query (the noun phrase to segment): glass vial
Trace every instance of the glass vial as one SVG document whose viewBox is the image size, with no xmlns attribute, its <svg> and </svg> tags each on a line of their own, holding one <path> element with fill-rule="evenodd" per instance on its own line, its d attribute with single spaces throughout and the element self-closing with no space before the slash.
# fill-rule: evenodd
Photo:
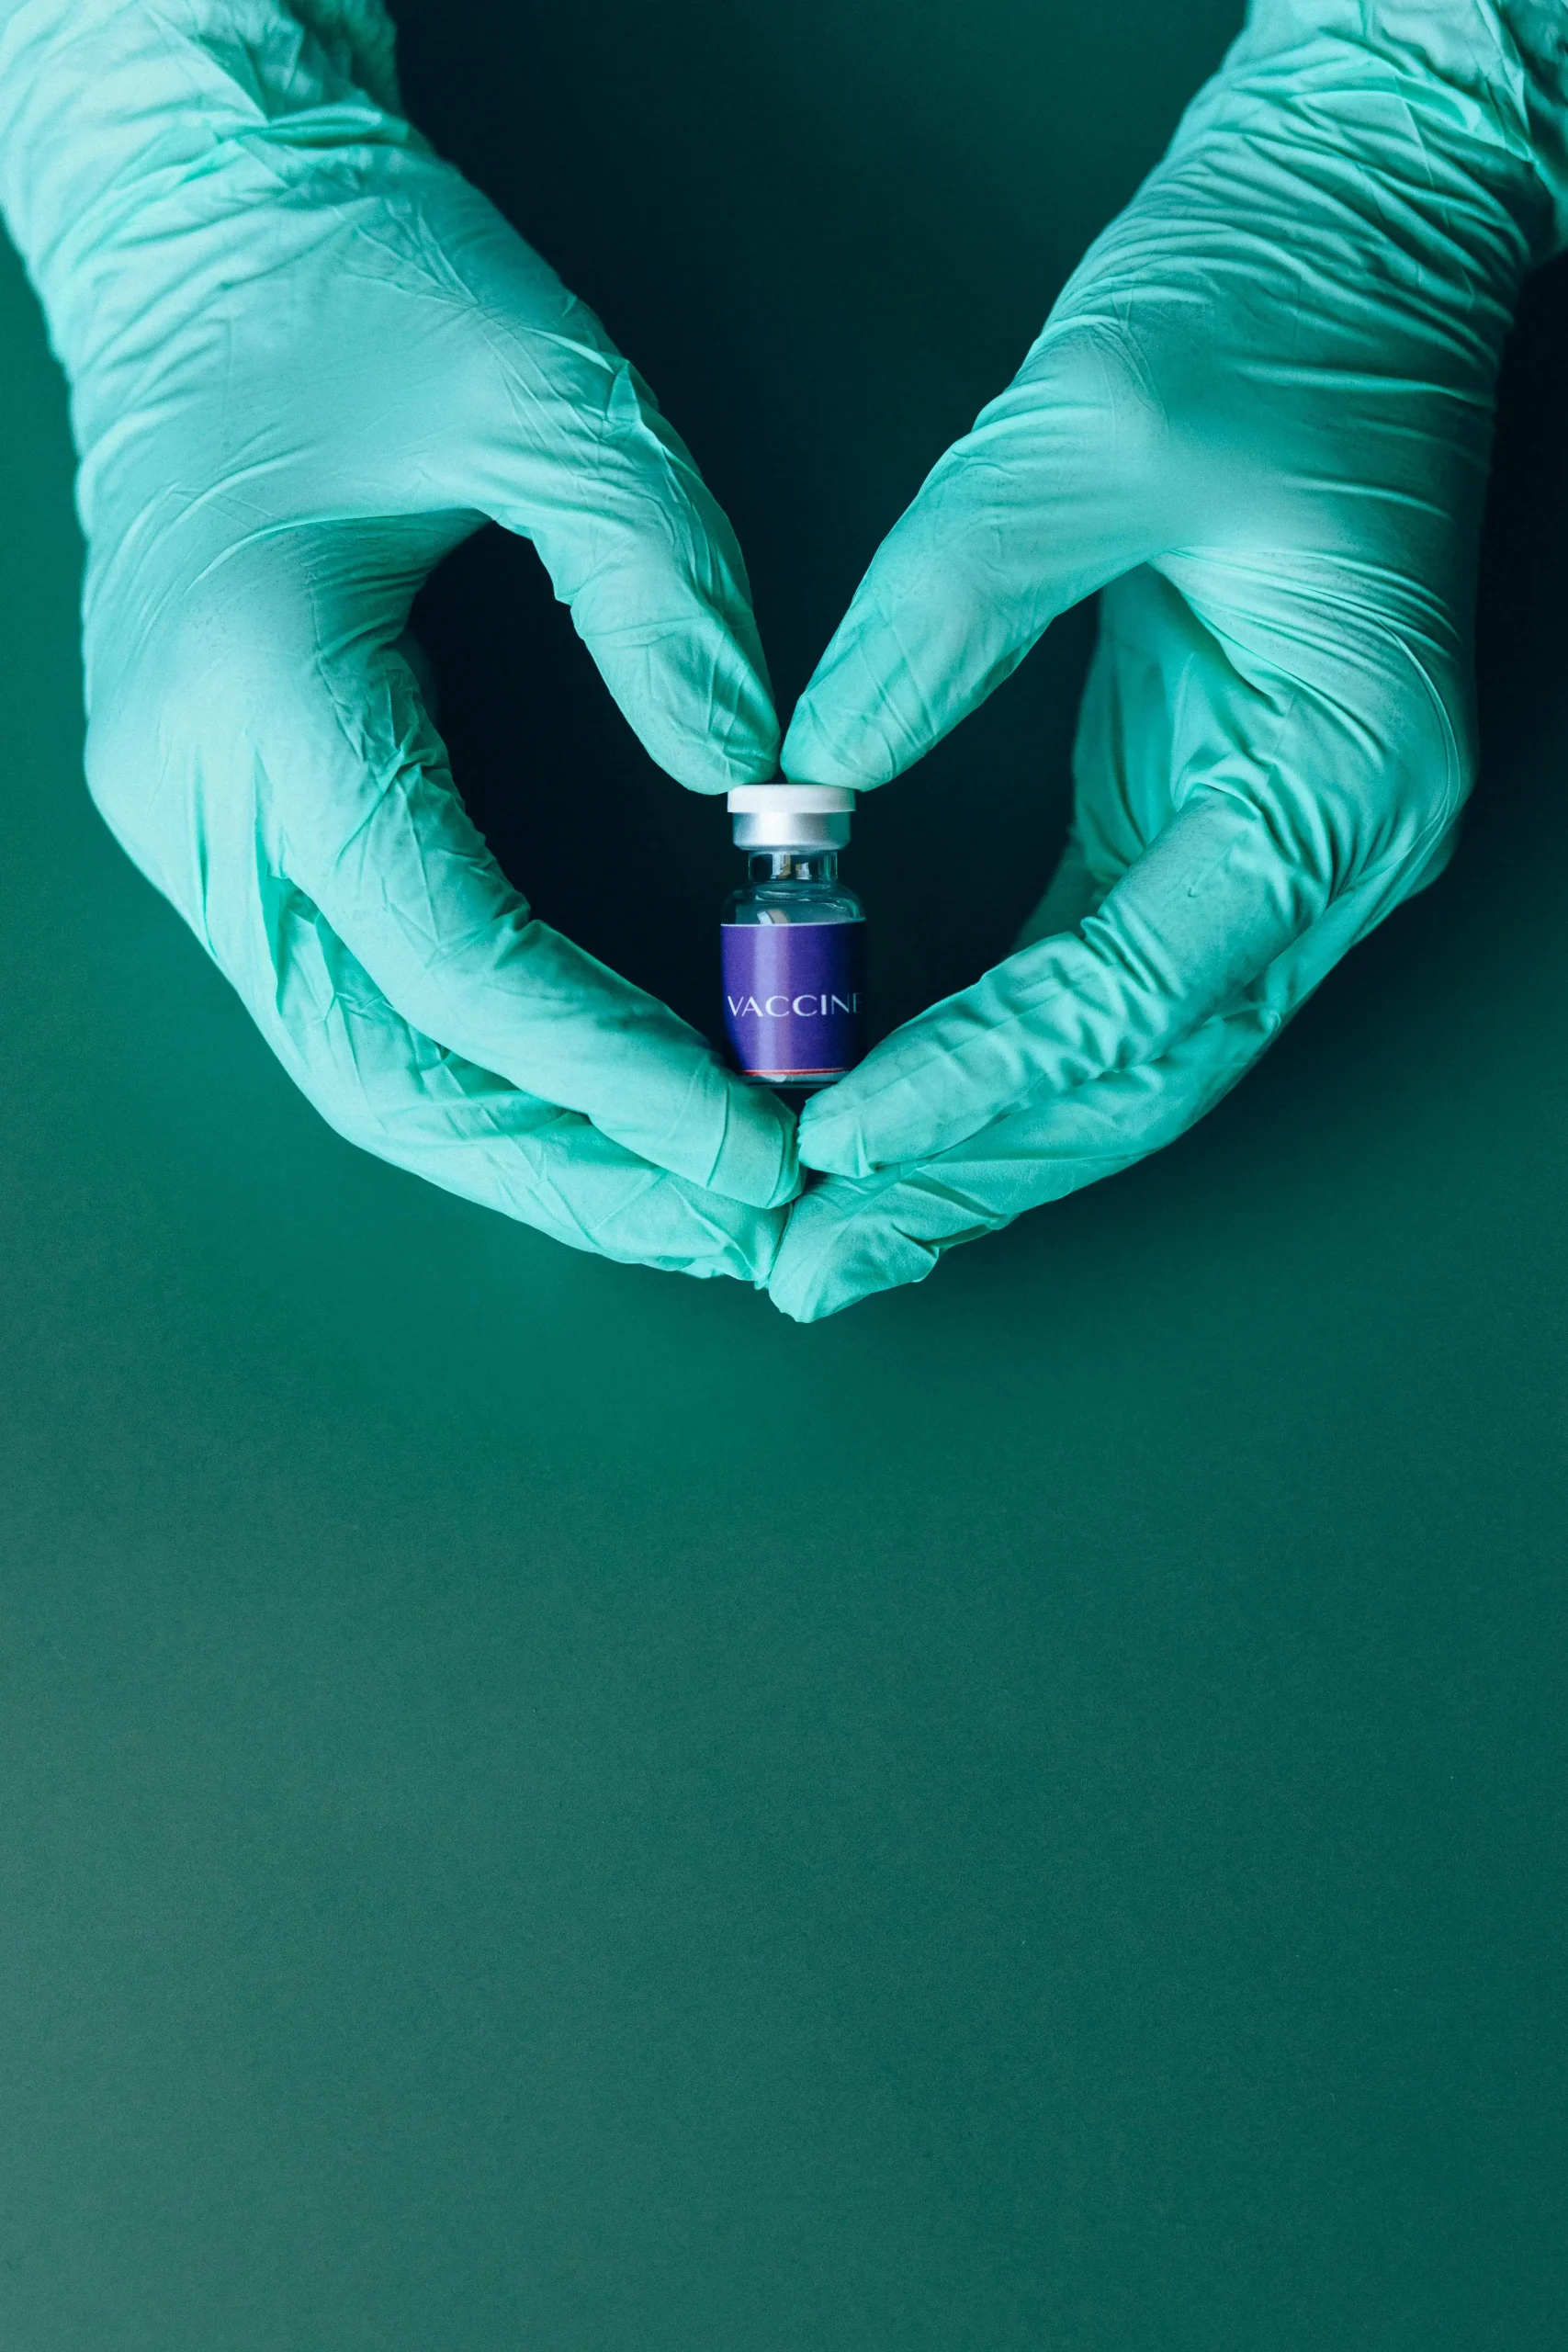
<svg viewBox="0 0 1568 2352">
<path fill-rule="evenodd" d="M 728 797 L 737 845 L 748 851 L 749 880 L 727 902 L 721 933 L 724 1026 L 732 1058 L 742 1075 L 757 1083 L 804 1093 L 831 1083 L 863 1059 L 866 1047 L 863 910 L 858 898 L 838 877 L 838 853 L 848 839 L 852 794 L 831 787 L 786 785 L 739 788 Z"/>
</svg>

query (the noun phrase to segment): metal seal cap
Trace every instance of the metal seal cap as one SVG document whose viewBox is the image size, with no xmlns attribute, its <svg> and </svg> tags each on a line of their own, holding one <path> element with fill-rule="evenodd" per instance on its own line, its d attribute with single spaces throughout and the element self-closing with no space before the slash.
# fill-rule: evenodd
<svg viewBox="0 0 1568 2352">
<path fill-rule="evenodd" d="M 841 848 L 848 842 L 856 794 L 848 787 L 793 783 L 782 777 L 767 783 L 733 788 L 728 796 L 735 845 L 746 849 L 795 849 L 805 851 Z"/>
</svg>

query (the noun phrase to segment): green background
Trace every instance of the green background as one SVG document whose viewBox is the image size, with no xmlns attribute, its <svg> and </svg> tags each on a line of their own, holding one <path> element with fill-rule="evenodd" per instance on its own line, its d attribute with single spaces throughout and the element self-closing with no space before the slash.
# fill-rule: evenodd
<svg viewBox="0 0 1568 2352">
<path fill-rule="evenodd" d="M 1539 280 L 1510 358 L 1483 592 L 1484 778 L 1450 876 L 1355 954 L 1240 1092 L 1168 1155 L 944 1262 L 932 1283 L 803 1331 L 743 1290 L 619 1270 L 568 1252 L 353 1154 L 311 1118 L 179 923 L 113 848 L 81 786 L 76 572 L 64 399 L 18 268 L 0 267 L 0 2343 L 17 2352 L 1531 2352 L 1568 2332 L 1564 1973 L 1564 1423 L 1568 750 L 1568 287 Z M 422 0 L 402 9 L 413 108 L 599 308 L 658 388 L 738 521 L 786 705 L 876 541 L 938 451 L 1011 369 L 1083 242 L 1128 194 L 1231 28 L 1233 8 L 1123 0 L 537 5 Z M 480 539 L 434 584 L 423 611 L 463 783 L 547 913 L 705 1019 L 716 907 L 732 874 L 721 820 L 647 768 L 521 548 Z M 982 716 L 865 814 L 852 865 L 877 922 L 885 1022 L 1000 953 L 1057 837 L 1087 620 L 1071 616 Z"/>
</svg>

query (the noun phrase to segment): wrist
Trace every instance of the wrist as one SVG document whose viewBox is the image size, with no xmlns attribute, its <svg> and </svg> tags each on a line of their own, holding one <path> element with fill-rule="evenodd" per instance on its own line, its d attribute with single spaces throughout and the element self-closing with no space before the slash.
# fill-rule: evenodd
<svg viewBox="0 0 1568 2352">
<path fill-rule="evenodd" d="M 1501 17 L 1516 48 L 1525 76 L 1524 100 L 1533 149 L 1552 208 L 1550 253 L 1568 247 L 1568 0 L 1501 0 Z"/>
<path fill-rule="evenodd" d="M 1214 83 L 1196 102 L 1189 119 L 1202 117 L 1206 101 L 1249 100 L 1292 113 L 1309 143 L 1315 131 L 1358 149 L 1375 175 L 1385 164 L 1416 209 L 1485 244 L 1496 242 L 1487 212 L 1505 214 L 1528 263 L 1546 258 L 1568 242 L 1568 0 L 1250 0 L 1246 25 Z"/>
<path fill-rule="evenodd" d="M 421 145 L 393 106 L 392 33 L 380 1 L 376 0 L 0 0 L 0 209 L 43 302 L 58 353 L 73 377 L 90 357 L 122 253 L 132 248 L 141 263 L 160 236 L 174 240 L 229 208 L 254 205 L 339 151 Z"/>
</svg>

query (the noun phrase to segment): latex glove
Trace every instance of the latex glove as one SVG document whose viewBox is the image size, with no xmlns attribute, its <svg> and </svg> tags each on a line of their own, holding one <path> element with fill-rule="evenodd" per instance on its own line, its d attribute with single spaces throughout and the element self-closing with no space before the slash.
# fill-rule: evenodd
<svg viewBox="0 0 1568 2352">
<path fill-rule="evenodd" d="M 1440 867 L 1472 779 L 1471 612 L 1499 353 L 1527 266 L 1557 242 L 1561 114 L 1494 8 L 1476 0 L 1271 0 L 1188 113 L 1168 156 L 1074 275 L 1015 381 L 943 458 L 879 551 L 792 720 L 783 759 L 790 776 L 870 789 L 904 771 L 1010 673 L 1055 615 L 1109 582 L 1076 753 L 1076 819 L 1064 864 L 1010 959 L 895 1034 L 802 1116 L 802 1159 L 831 1176 L 798 1204 L 771 1285 L 777 1303 L 804 1320 L 930 1272 L 941 1251 L 1127 1164 L 1176 1136 L 1231 1086 L 1338 957 Z"/>
<path fill-rule="evenodd" d="M 117 835 L 217 960 L 289 1073 L 335 1128 L 379 1155 L 582 1248 L 696 1273 L 766 1274 L 796 1173 L 789 1114 L 731 1076 L 694 1031 L 530 915 L 465 812 L 399 641 L 415 593 L 435 561 L 489 515 L 533 540 L 617 701 L 656 761 L 705 793 L 776 773 L 776 727 L 738 547 L 685 450 L 601 326 L 481 197 L 432 154 L 398 112 L 387 17 L 365 0 L 287 8 L 280 0 L 0 0 L 0 196 L 71 379 L 87 563 L 84 603 L 90 788 Z M 519 770 L 527 775 L 527 707 L 519 702 Z M 575 777 L 549 774 L 531 788 L 574 790 Z"/>
</svg>

